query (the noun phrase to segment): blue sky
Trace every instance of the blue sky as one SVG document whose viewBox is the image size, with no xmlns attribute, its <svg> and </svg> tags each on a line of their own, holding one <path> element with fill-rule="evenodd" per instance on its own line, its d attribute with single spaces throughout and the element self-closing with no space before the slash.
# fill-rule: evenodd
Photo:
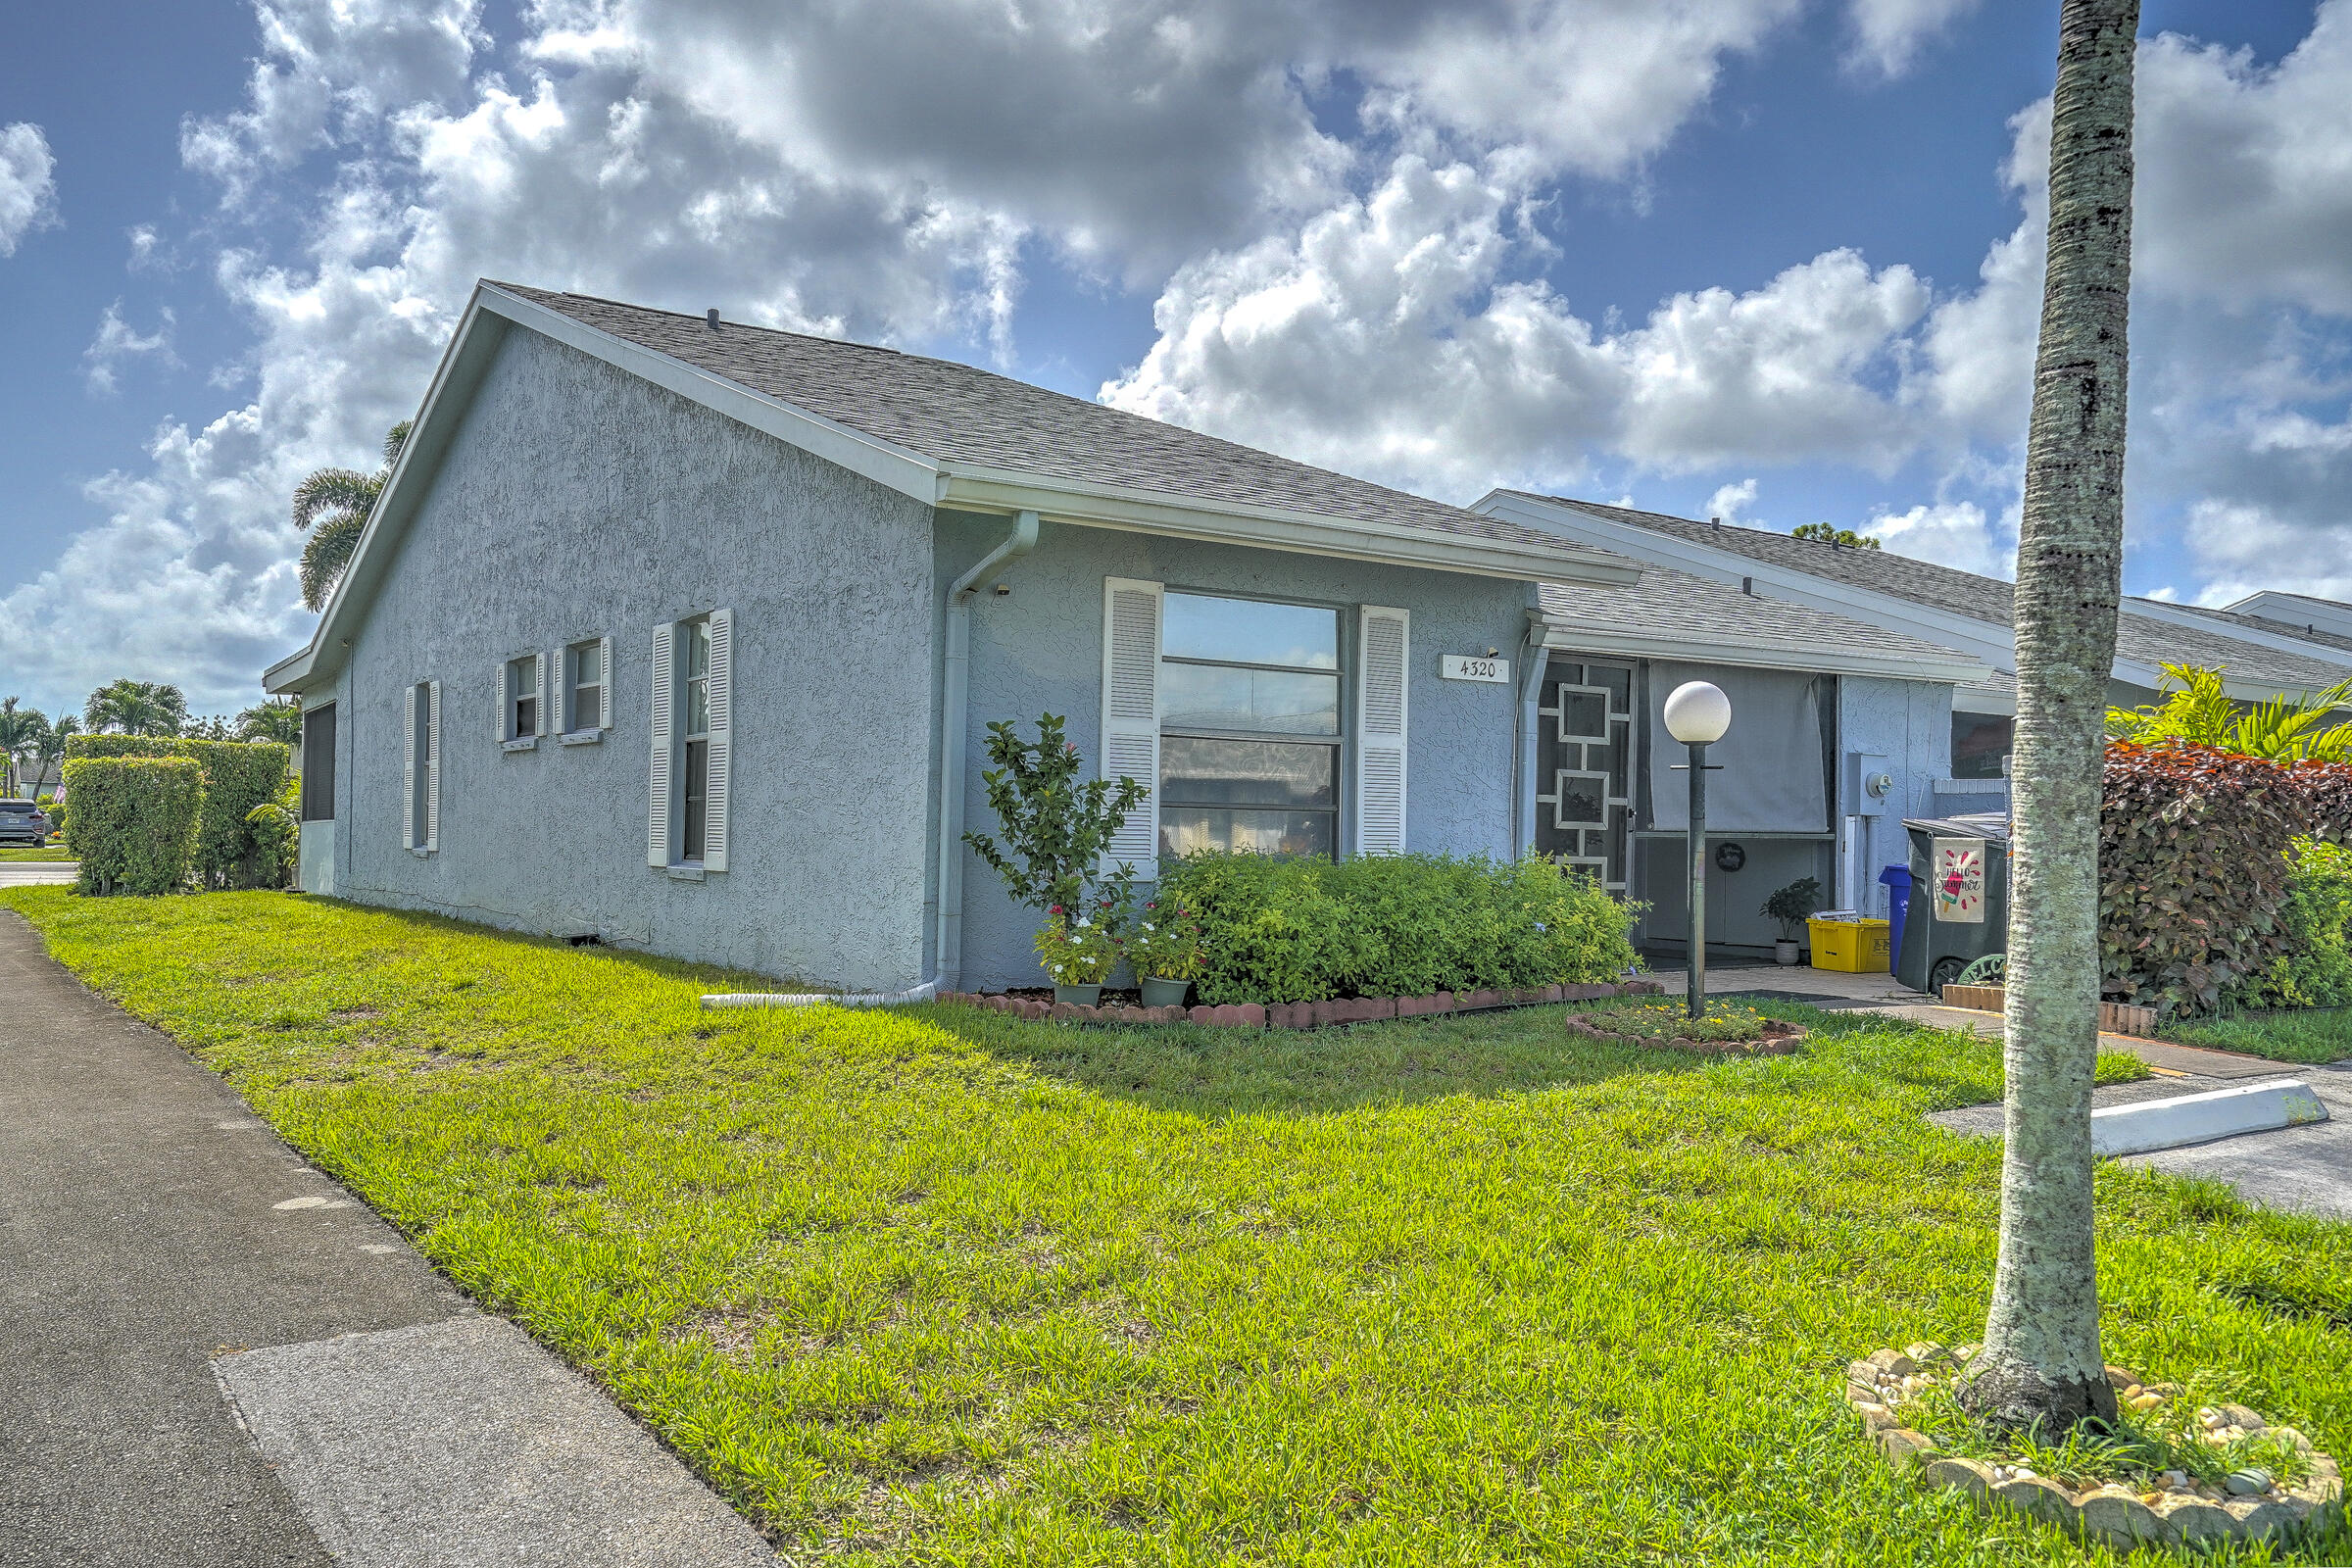
<svg viewBox="0 0 2352 1568">
<path fill-rule="evenodd" d="M 2055 0 L 1281 0 L 765 3 L 749 0 L 268 0 L 11 10 L 0 96 L 0 687 L 53 710 L 118 674 L 176 681 L 207 711 L 253 701 L 259 667 L 303 638 L 285 494 L 311 466 L 370 463 L 384 426 L 412 410 L 471 279 L 483 274 L 921 347 L 1460 502 L 1506 482 L 1782 528 L 1819 519 L 1874 530 L 1895 548 L 1980 569 L 2007 569 L 2039 269 L 2039 132 L 2054 55 Z M 2213 602 L 2261 585 L 2352 596 L 2346 358 L 2352 313 L 2352 5 L 2148 3 L 2144 24 L 2129 587 Z"/>
</svg>

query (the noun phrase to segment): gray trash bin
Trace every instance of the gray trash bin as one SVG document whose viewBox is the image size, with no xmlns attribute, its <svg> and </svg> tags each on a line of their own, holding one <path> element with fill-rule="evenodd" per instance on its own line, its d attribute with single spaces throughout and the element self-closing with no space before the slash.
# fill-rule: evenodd
<svg viewBox="0 0 2352 1568">
<path fill-rule="evenodd" d="M 2012 831 L 2007 813 L 1995 812 L 1904 821 L 1910 839 L 1912 885 L 1894 977 L 1906 987 L 1937 996 L 1973 958 L 2006 951 Z M 1974 844 L 1982 865 L 1981 890 L 1963 871 L 1954 889 L 1954 867 L 1941 868 L 1945 885 L 1938 886 L 1938 840 L 1964 860 Z M 1947 899 L 1947 890 L 1961 896 Z"/>
</svg>

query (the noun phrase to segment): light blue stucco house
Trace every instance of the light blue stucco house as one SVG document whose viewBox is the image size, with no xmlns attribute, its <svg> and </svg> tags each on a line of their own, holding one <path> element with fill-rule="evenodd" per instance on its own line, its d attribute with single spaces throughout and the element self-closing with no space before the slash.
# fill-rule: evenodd
<svg viewBox="0 0 2352 1568">
<path fill-rule="evenodd" d="M 1670 939 L 1681 907 L 1654 847 L 1681 825 L 1654 711 L 1680 678 L 1717 678 L 1739 704 L 1718 808 L 1748 868 L 1725 871 L 1720 935 L 1736 946 L 1770 940 L 1752 908 L 1785 873 L 1833 876 L 1841 771 L 1858 749 L 1907 772 L 1945 768 L 1951 687 L 1988 674 L 1979 659 L 1815 610 L 1764 602 L 1533 525 L 1414 497 L 944 360 L 488 281 L 472 297 L 352 563 L 308 646 L 265 676 L 305 707 L 302 885 L 310 891 L 725 963 L 818 987 L 894 992 L 1036 983 L 1032 912 L 1014 907 L 959 836 L 990 824 L 980 778 L 987 722 L 1059 712 L 1090 765 L 1153 788 L 1115 853 L 1152 874 L 1159 858 L 1216 845 L 1288 853 L 1553 853 L 1657 907 L 1651 928 Z"/>
</svg>

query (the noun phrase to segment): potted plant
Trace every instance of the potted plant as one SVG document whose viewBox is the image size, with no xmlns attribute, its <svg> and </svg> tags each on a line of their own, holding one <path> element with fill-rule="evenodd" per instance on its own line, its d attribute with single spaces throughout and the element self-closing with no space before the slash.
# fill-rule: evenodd
<svg viewBox="0 0 2352 1568">
<path fill-rule="evenodd" d="M 1182 1005 L 1202 962 L 1200 927 L 1190 909 L 1172 901 L 1164 906 L 1155 901 L 1146 903 L 1140 918 L 1133 923 L 1126 942 L 1126 953 L 1139 982 L 1144 1006 Z"/>
<path fill-rule="evenodd" d="M 1805 877 L 1774 891 L 1763 904 L 1760 913 L 1779 922 L 1781 933 L 1775 944 L 1775 961 L 1783 965 L 1794 965 L 1799 957 L 1798 932 L 1806 920 L 1821 908 L 1823 902 L 1822 888 L 1817 878 Z"/>
<path fill-rule="evenodd" d="M 1051 908 L 1049 921 L 1036 933 L 1035 944 L 1042 965 L 1053 981 L 1055 1003 L 1090 1006 L 1100 1004 L 1103 983 L 1118 958 L 1118 946 L 1107 923 L 1094 921 L 1082 913 L 1073 920 L 1061 905 Z"/>
</svg>

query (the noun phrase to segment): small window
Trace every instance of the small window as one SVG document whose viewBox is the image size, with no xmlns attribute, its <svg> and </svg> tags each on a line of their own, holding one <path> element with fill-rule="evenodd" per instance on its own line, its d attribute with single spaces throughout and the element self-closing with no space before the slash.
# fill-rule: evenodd
<svg viewBox="0 0 2352 1568">
<path fill-rule="evenodd" d="M 682 860 L 700 863 L 705 857 L 709 792 L 710 630 L 708 617 L 681 625 L 680 694 L 682 761 Z"/>
<path fill-rule="evenodd" d="M 1956 779 L 1998 779 L 2007 775 L 2009 760 L 2014 745 L 2014 720 L 2011 716 L 1956 711 L 1952 713 L 1951 776 Z"/>
<path fill-rule="evenodd" d="M 432 682 L 419 682 L 412 689 L 409 710 L 411 723 L 409 782 L 410 786 L 408 846 L 414 849 L 428 848 L 432 835 L 432 795 L 433 785 Z"/>
<path fill-rule="evenodd" d="M 503 739 L 509 742 L 535 738 L 540 731 L 539 697 L 541 683 L 539 674 L 540 655 L 531 654 L 510 660 L 505 666 L 505 678 Z"/>
<path fill-rule="evenodd" d="M 300 801 L 302 821 L 333 820 L 335 813 L 335 760 L 336 705 L 329 703 L 306 710 L 302 716 Z"/>
<path fill-rule="evenodd" d="M 604 695 L 605 683 L 603 643 L 598 639 L 570 644 L 564 653 L 564 715 L 567 732 L 591 731 L 603 727 L 605 710 Z"/>
</svg>

